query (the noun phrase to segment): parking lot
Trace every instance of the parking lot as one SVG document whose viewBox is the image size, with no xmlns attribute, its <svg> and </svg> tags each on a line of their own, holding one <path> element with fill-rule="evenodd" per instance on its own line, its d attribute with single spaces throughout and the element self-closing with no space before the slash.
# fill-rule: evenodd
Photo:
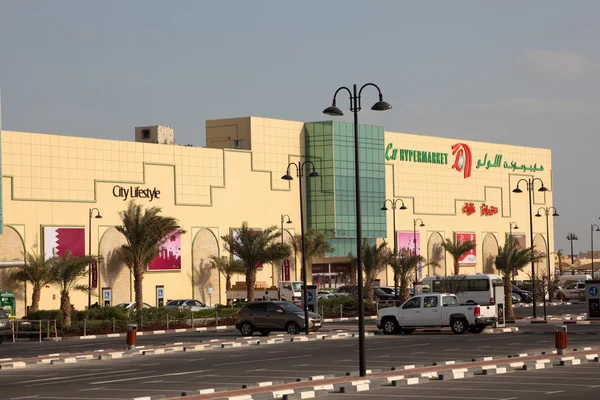
<svg viewBox="0 0 600 400">
<path fill-rule="evenodd" d="M 240 389 L 242 385 L 268 381 L 290 382 L 310 376 L 332 374 L 339 376 L 358 369 L 358 344 L 356 338 L 254 346 L 193 352 L 182 352 L 108 360 L 94 360 L 68 364 L 37 366 L 21 369 L 2 371 L 0 378 L 4 398 L 14 400 L 28 396 L 47 399 L 50 392 L 56 398 L 99 399 L 126 399 L 139 396 L 162 395 L 175 396 L 187 391 L 212 388 L 219 389 Z M 539 333 L 535 334 L 467 335 L 440 334 L 379 336 L 366 337 L 367 365 L 368 369 L 388 369 L 395 366 L 467 359 L 488 356 L 504 356 L 526 352 L 553 349 L 554 336 Z M 584 334 L 570 337 L 569 347 L 596 346 L 598 336 Z M 516 396 L 476 395 L 466 397 L 468 389 L 456 394 L 462 398 L 513 398 Z M 431 392 L 411 388 L 408 396 L 416 398 L 424 394 L 434 398 Z M 522 384 L 511 385 L 510 389 L 531 390 L 526 383 L 534 381 L 525 379 Z M 506 378 L 498 376 L 490 378 L 479 377 L 472 382 L 484 382 L 485 378 L 497 382 L 506 382 Z M 458 384 L 451 382 L 448 387 L 471 388 L 462 381 Z M 558 383 L 570 384 L 579 383 L 577 379 L 561 379 Z M 439 389 L 439 398 L 449 398 L 450 393 Z M 523 379 L 524 373 L 519 372 L 508 376 Z M 375 393 L 382 396 L 398 396 L 384 391 Z M 549 372 L 571 371 L 571 366 L 563 370 L 555 369 Z"/>
<path fill-rule="evenodd" d="M 331 394 L 324 397 L 330 400 L 345 399 L 352 399 L 387 400 L 391 398 L 430 399 L 462 399 L 485 400 L 501 400 L 574 399 L 597 398 L 600 386 L 598 379 L 600 372 L 600 363 L 590 363 L 579 366 L 559 367 L 534 371 L 516 371 L 509 374 L 490 376 L 476 376 L 472 378 L 450 381 L 437 381 L 433 380 L 426 384 L 403 387 L 388 387 L 357 393 Z"/>
</svg>

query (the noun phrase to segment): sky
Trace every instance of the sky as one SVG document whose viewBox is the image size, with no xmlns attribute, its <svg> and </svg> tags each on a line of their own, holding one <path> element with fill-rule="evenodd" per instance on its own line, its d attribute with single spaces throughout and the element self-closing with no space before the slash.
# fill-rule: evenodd
<svg viewBox="0 0 600 400">
<path fill-rule="evenodd" d="M 600 108 L 600 1 L 412 1 L 389 0 L 367 1 L 341 0 L 292 2 L 259 0 L 250 1 L 154 0 L 52 1 L 0 0 L 0 79 L 3 129 L 133 141 L 135 125 L 173 125 L 178 144 L 204 145 L 206 119 L 253 116 L 305 121 L 329 120 L 322 112 L 339 86 L 376 82 L 393 109 L 384 113 L 360 112 L 360 123 L 380 125 L 391 131 L 547 148 L 552 149 L 554 203 L 560 215 L 555 221 L 555 249 L 571 253 L 567 233 L 576 232 L 575 253 L 590 250 L 590 225 L 600 221 L 597 157 L 600 141 L 596 126 Z M 350 112 L 343 118 L 351 123 Z"/>
</svg>

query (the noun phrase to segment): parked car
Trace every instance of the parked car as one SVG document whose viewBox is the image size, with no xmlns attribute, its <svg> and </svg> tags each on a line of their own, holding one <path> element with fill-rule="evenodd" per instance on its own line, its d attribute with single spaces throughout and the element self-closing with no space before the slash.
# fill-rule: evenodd
<svg viewBox="0 0 600 400">
<path fill-rule="evenodd" d="M 338 297 L 335 294 L 331 293 L 325 293 L 323 294 L 318 294 L 317 298 L 320 300 L 323 299 L 334 299 Z"/>
<path fill-rule="evenodd" d="M 579 281 L 581 282 L 576 282 L 570 284 L 564 288 L 559 289 L 557 294 L 557 298 L 562 299 L 580 299 L 581 294 L 585 292 L 585 281 Z"/>
<path fill-rule="evenodd" d="M 179 310 L 183 310 L 192 311 L 196 312 L 201 310 L 210 309 L 210 307 L 199 301 L 194 299 L 181 299 L 179 300 L 172 300 L 168 301 L 165 307 L 170 308 L 175 308 Z"/>
<path fill-rule="evenodd" d="M 123 302 L 116 305 L 114 306 L 117 307 L 127 309 L 127 310 L 136 308 L 135 307 L 136 302 Z M 152 306 L 147 303 L 143 302 L 143 307 L 144 309 L 148 308 L 152 308 Z"/>
<path fill-rule="evenodd" d="M 8 339 L 12 337 L 12 329 L 11 324 L 8 313 L 3 309 L 0 309 L 0 344 L 6 339 Z"/>
<path fill-rule="evenodd" d="M 429 293 L 415 296 L 398 307 L 389 307 L 378 310 L 377 317 L 377 329 L 382 329 L 384 334 L 403 333 L 412 333 L 416 328 L 433 327 L 450 327 L 455 334 L 463 334 L 467 332 L 480 333 L 489 325 L 493 324 L 496 320 L 495 306 L 473 305 L 460 305 L 456 295 L 444 293 Z"/>
<path fill-rule="evenodd" d="M 513 304 L 520 303 L 522 302 L 521 296 L 515 293 L 512 293 L 512 300 Z"/>
<path fill-rule="evenodd" d="M 533 301 L 533 294 L 532 292 L 520 289 L 519 287 L 513 284 L 512 287 L 512 292 L 515 294 L 519 295 L 523 303 L 529 303 Z"/>
<path fill-rule="evenodd" d="M 393 292 L 392 288 L 392 293 L 388 293 L 381 288 L 377 287 L 373 289 L 374 293 L 374 297 L 378 300 L 383 301 L 396 300 L 397 298 Z"/>
<path fill-rule="evenodd" d="M 245 336 L 251 336 L 256 330 L 266 336 L 272 331 L 284 331 L 292 335 L 298 334 L 305 329 L 305 319 L 304 310 L 292 303 L 280 301 L 261 301 L 247 303 L 236 313 L 237 317 L 235 327 Z M 320 315 L 309 311 L 309 316 L 308 326 L 310 331 L 319 331 L 322 321 Z"/>
</svg>

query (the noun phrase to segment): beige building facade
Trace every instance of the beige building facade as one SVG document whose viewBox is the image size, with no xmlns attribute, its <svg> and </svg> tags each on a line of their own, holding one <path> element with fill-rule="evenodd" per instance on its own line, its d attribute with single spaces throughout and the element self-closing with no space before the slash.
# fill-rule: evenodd
<svg viewBox="0 0 600 400">
<path fill-rule="evenodd" d="M 206 121 L 206 147 L 176 146 L 174 131 L 168 127 L 137 127 L 132 142 L 10 131 L 1 131 L 2 215 L 3 230 L 0 236 L 0 281 L 2 290 L 13 290 L 17 299 L 17 316 L 22 316 L 31 301 L 31 288 L 7 278 L 16 265 L 24 260 L 24 252 L 60 253 L 69 248 L 75 253 L 98 254 L 103 258 L 94 275 L 92 301 L 111 305 L 134 299 L 131 273 L 116 255 L 116 249 L 126 242 L 114 227 L 120 223 L 119 214 L 131 199 L 142 205 L 161 207 L 164 214 L 178 218 L 186 233 L 172 236 L 144 277 L 144 301 L 154 306 L 175 298 L 195 298 L 212 305 L 225 302 L 225 282 L 209 264 L 210 255 L 226 256 L 221 237 L 245 222 L 257 230 L 280 224 L 284 214 L 293 222 L 284 226 L 283 239 L 289 243 L 293 235 L 300 232 L 300 198 L 305 200 L 306 226 L 324 232 L 336 250 L 327 257 L 313 261 L 308 279 L 321 286 L 337 286 L 357 280 L 354 266 L 347 254 L 356 252 L 352 124 L 337 122 L 302 122 L 250 117 Z M 361 202 L 363 235 L 373 243 L 384 241 L 394 246 L 394 212 L 388 200 L 388 212 L 380 210 L 387 198 L 396 201 L 395 220 L 397 247 L 415 251 L 414 232 L 417 251 L 434 264 L 421 266 L 418 276 L 452 273 L 452 259 L 440 249 L 441 240 L 475 240 L 477 249 L 461 259 L 461 272 L 495 272 L 492 260 L 514 221 L 519 226 L 511 232 L 529 246 L 528 179 L 534 178 L 533 213 L 539 208 L 552 206 L 551 150 L 458 140 L 384 131 L 382 127 L 360 125 Z M 256 280 L 270 287 L 281 279 L 300 280 L 300 257 L 292 257 L 284 262 L 262 267 Z M 321 176 L 301 179 L 305 189 L 301 196 L 294 164 L 310 160 Z M 545 252 L 547 239 L 545 218 L 533 218 L 534 244 Z M 41 308 L 57 309 L 61 301 L 56 286 L 42 289 Z M 72 293 L 73 306 L 80 310 L 87 306 L 87 293 Z M 380 275 L 381 285 L 393 285 L 391 270 Z M 553 245 L 553 218 L 549 219 L 550 251 Z M 289 168 L 294 181 L 281 180 Z M 550 191 L 538 192 L 541 181 Z M 512 193 L 518 184 L 524 193 Z M 399 210 L 402 201 L 408 209 Z M 244 281 L 242 275 L 232 281 Z"/>
</svg>

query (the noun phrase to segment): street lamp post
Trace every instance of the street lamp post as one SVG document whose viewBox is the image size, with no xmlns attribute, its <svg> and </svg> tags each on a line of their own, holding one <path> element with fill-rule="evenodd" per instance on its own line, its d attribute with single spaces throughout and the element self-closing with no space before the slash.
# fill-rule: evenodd
<svg viewBox="0 0 600 400">
<path fill-rule="evenodd" d="M 425 225 L 422 219 L 418 218 L 413 220 L 413 233 L 414 253 L 415 257 L 417 254 L 417 247 L 416 232 L 417 222 L 420 222 L 420 227 L 425 227 Z"/>
<path fill-rule="evenodd" d="M 353 85 L 353 91 L 346 87 L 339 87 L 334 94 L 332 105 L 323 110 L 323 114 L 334 116 L 342 116 L 343 112 L 336 106 L 336 96 L 342 90 L 347 91 L 350 96 L 350 109 L 353 113 L 354 119 L 354 137 L 355 191 L 357 258 L 357 265 L 358 283 L 357 287 L 358 303 L 359 352 L 359 373 L 361 377 L 366 376 L 365 339 L 364 314 L 363 281 L 362 260 L 361 261 L 362 248 L 361 214 L 360 199 L 359 156 L 358 117 L 358 113 L 361 109 L 361 95 L 363 90 L 367 87 L 371 86 L 377 89 L 379 96 L 379 100 L 370 108 L 375 111 L 385 111 L 391 109 L 391 105 L 383 100 L 383 96 L 379 87 L 373 83 L 366 83 L 357 91 L 357 84 Z"/>
<path fill-rule="evenodd" d="M 540 207 L 537 212 L 535 216 L 537 217 L 541 217 L 540 211 L 542 210 L 545 212 L 547 233 L 546 242 L 547 250 L 546 252 L 547 268 L 549 300 L 552 301 L 552 294 L 550 281 L 551 277 L 550 264 L 550 248 L 549 243 L 550 239 L 549 234 L 549 216 L 558 217 L 559 215 L 554 207 Z M 547 318 L 545 289 L 543 292 L 544 317 L 545 321 Z M 549 212 L 552 211 L 552 214 Z"/>
<path fill-rule="evenodd" d="M 578 238 L 576 234 L 574 233 L 569 233 L 566 238 L 571 242 L 571 265 L 575 264 L 574 263 L 574 257 L 573 242 L 574 240 L 578 240 Z"/>
<path fill-rule="evenodd" d="M 529 208 L 530 230 L 530 239 L 532 256 L 534 251 L 533 234 L 533 214 L 532 209 L 533 205 L 533 192 L 534 184 L 536 180 L 540 182 L 541 186 L 537 191 L 544 192 L 548 190 L 544 185 L 543 181 L 539 178 L 530 178 L 526 179 L 522 178 L 517 182 L 517 186 L 513 191 L 513 193 L 523 193 L 519 186 L 521 182 L 525 182 L 529 196 Z M 532 258 L 531 267 L 532 290 L 533 294 L 533 317 L 537 318 L 536 305 L 535 278 L 535 264 Z"/>
<path fill-rule="evenodd" d="M 281 214 L 281 243 L 284 244 L 284 221 L 285 217 L 287 217 L 287 221 L 285 221 L 288 224 L 292 223 L 292 222 L 289 215 L 285 214 Z M 284 277 L 284 268 L 285 260 L 282 261 L 280 280 L 285 280 Z M 274 286 L 274 277 L 271 279 L 273 279 L 272 283 Z"/>
<path fill-rule="evenodd" d="M 293 178 L 290 174 L 290 166 L 295 166 L 299 183 L 300 208 L 301 228 L 302 265 L 303 296 L 302 294 L 305 323 L 305 332 L 307 336 L 309 333 L 309 325 L 307 297 L 307 283 L 308 281 L 307 276 L 305 254 L 304 222 L 303 205 L 302 180 L 305 171 L 304 167 L 308 164 L 312 166 L 312 172 L 309 173 L 308 177 L 318 177 L 319 173 L 316 171 L 314 163 L 310 161 L 298 161 L 298 163 L 289 163 L 287 167 L 286 174 L 282 176 L 282 179 L 291 181 Z M 283 222 L 283 215 L 282 220 Z"/>
<path fill-rule="evenodd" d="M 591 273 L 592 279 L 593 280 L 594 278 L 594 228 L 596 228 L 596 231 L 600 231 L 600 226 L 596 224 L 592 224 L 591 227 L 591 261 L 592 259 L 591 267 L 592 275 Z"/>
<path fill-rule="evenodd" d="M 88 228 L 89 226 L 88 235 L 88 255 L 92 256 L 92 243 L 91 245 L 92 237 L 92 218 L 95 210 L 96 214 L 94 218 L 101 219 L 102 217 L 98 208 L 89 209 L 89 215 Z M 90 265 L 88 269 L 88 309 L 92 308 L 91 307 L 91 302 L 92 280 L 92 265 Z"/>
<path fill-rule="evenodd" d="M 512 230 L 515 229 L 519 229 L 516 222 L 510 222 L 509 235 L 509 240 L 512 240 Z"/>
<path fill-rule="evenodd" d="M 383 211 L 387 211 L 386 202 L 390 202 L 392 210 L 393 216 L 393 235 L 394 257 L 398 256 L 397 238 L 396 229 L 396 207 L 398 200 L 403 204 L 398 208 L 401 210 L 406 210 L 407 208 L 404 203 L 402 199 L 386 199 L 381 210 Z M 394 273 L 394 293 L 397 298 L 398 296 L 398 292 L 397 275 L 395 270 Z"/>
</svg>

